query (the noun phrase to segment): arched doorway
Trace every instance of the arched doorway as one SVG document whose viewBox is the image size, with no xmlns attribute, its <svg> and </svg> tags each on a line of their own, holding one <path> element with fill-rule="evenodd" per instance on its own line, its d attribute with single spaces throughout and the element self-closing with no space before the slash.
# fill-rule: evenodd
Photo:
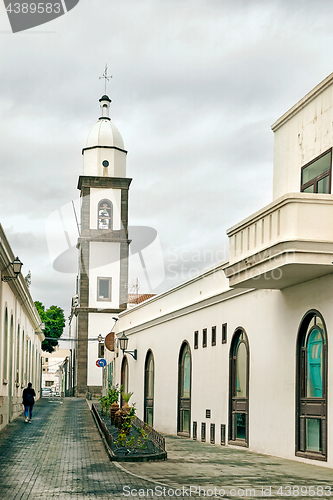
<svg viewBox="0 0 333 500">
<path fill-rule="evenodd" d="M 178 434 L 188 437 L 190 437 L 191 408 L 191 355 L 189 346 L 187 342 L 184 342 L 181 348 L 179 357 L 178 380 L 178 421 L 177 430 Z"/>
<path fill-rule="evenodd" d="M 325 322 L 321 314 L 315 310 L 310 310 L 302 319 L 298 334 L 297 347 L 296 382 L 296 455 L 319 460 L 327 460 L 327 337 Z"/>
<path fill-rule="evenodd" d="M 229 442 L 243 446 L 249 446 L 249 348 L 247 336 L 245 332 L 242 328 L 238 328 L 235 332 L 231 343 L 230 354 L 230 362 L 229 419 Z"/>
<path fill-rule="evenodd" d="M 128 389 L 129 385 L 128 380 L 129 382 L 129 376 L 128 361 L 126 356 L 123 357 L 121 368 L 121 383 L 122 393 L 128 393 Z M 124 404 L 124 401 L 122 395 L 121 396 L 121 408 Z"/>
<path fill-rule="evenodd" d="M 154 358 L 152 353 L 153 352 L 149 350 L 146 357 L 145 368 L 144 396 L 144 420 L 148 425 L 153 426 L 154 402 Z"/>
</svg>

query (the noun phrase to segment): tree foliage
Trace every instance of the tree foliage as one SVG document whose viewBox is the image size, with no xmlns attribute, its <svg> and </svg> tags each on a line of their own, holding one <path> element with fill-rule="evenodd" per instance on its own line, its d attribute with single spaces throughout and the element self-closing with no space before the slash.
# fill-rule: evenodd
<svg viewBox="0 0 333 500">
<path fill-rule="evenodd" d="M 30 287 L 31 283 L 31 273 L 30 269 L 28 273 L 24 278 L 24 279 L 28 288 Z"/>
<path fill-rule="evenodd" d="M 58 344 L 58 340 L 61 336 L 63 332 L 65 326 L 65 322 L 64 311 L 60 307 L 52 305 L 50 308 L 45 311 L 45 306 L 40 302 L 36 300 L 35 304 L 41 320 L 45 324 L 44 335 L 50 339 L 45 339 L 42 343 L 42 350 L 51 353 L 55 350 L 55 348 Z"/>
</svg>

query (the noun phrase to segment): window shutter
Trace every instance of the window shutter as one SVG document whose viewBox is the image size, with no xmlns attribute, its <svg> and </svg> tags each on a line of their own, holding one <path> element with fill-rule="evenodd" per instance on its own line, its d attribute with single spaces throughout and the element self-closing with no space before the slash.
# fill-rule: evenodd
<svg viewBox="0 0 333 500">
<path fill-rule="evenodd" d="M 300 419 L 300 428 L 299 430 L 300 434 L 299 438 L 300 440 L 299 447 L 300 451 L 305 451 L 305 418 L 301 416 Z"/>
<path fill-rule="evenodd" d="M 236 439 L 236 431 L 237 419 L 237 415 L 238 414 L 234 413 L 232 415 L 232 426 L 231 439 L 234 440 Z"/>
<path fill-rule="evenodd" d="M 327 437 L 326 435 L 327 431 L 326 420 L 327 419 L 323 418 L 321 420 L 321 438 L 322 450 L 322 454 L 326 456 L 327 451 L 326 449 Z"/>
</svg>

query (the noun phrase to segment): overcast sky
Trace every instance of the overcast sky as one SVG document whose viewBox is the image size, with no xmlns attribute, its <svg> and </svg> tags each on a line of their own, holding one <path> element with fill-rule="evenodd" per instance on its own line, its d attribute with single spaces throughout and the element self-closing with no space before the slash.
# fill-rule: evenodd
<svg viewBox="0 0 333 500">
<path fill-rule="evenodd" d="M 77 180 L 82 171 L 82 149 L 91 128 L 99 116 L 99 99 L 104 92 L 104 83 L 99 79 L 107 62 L 113 77 L 106 90 L 112 100 L 110 116 L 122 135 L 127 151 L 127 176 L 131 178 L 129 222 L 131 226 L 147 226 L 156 229 L 163 250 L 166 278 L 154 291 L 166 290 L 193 273 L 228 257 L 226 229 L 272 201 L 273 136 L 270 125 L 333 70 L 333 3 L 328 1 L 237 0 L 140 0 L 80 0 L 79 4 L 67 14 L 45 25 L 13 35 L 2 1 L 0 5 L 0 69 L 1 221 L 15 254 L 24 262 L 23 274 L 32 273 L 31 295 L 48 307 L 53 304 L 63 307 L 68 317 L 71 296 L 75 293 L 75 274 L 56 272 L 48 250 L 44 223 L 52 213 L 78 197 Z M 136 271 L 131 271 L 130 284 L 137 276 Z M 142 283 L 140 292 L 148 291 Z"/>
</svg>

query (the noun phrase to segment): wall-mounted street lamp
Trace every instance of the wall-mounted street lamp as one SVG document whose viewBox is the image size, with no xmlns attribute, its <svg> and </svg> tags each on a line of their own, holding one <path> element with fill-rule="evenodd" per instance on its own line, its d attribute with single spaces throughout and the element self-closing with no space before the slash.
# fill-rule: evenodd
<svg viewBox="0 0 333 500">
<path fill-rule="evenodd" d="M 124 331 L 120 337 L 118 337 L 119 345 L 120 348 L 123 352 L 123 354 L 129 354 L 135 359 L 133 360 L 137 360 L 137 349 L 136 349 L 133 351 L 127 351 L 128 341 L 129 340 L 127 336 L 126 337 L 125 333 Z"/>
<path fill-rule="evenodd" d="M 21 270 L 23 264 L 17 256 L 16 258 L 13 262 L 9 264 L 5 270 L 5 271 L 11 266 L 14 273 L 14 276 L 4 276 L 2 277 L 2 281 L 6 282 L 11 281 L 17 279 L 18 275 L 20 274 Z"/>
</svg>

